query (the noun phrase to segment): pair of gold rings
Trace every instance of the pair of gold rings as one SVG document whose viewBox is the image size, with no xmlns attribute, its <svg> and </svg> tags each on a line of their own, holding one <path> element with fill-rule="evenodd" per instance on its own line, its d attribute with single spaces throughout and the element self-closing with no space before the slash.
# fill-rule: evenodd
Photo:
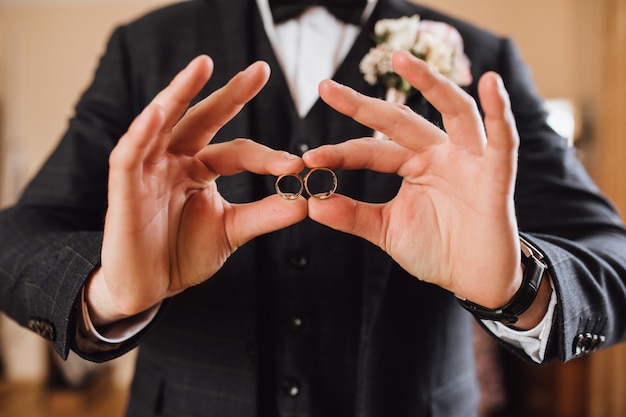
<svg viewBox="0 0 626 417">
<path fill-rule="evenodd" d="M 294 200 L 301 196 L 305 189 L 309 196 L 320 200 L 327 199 L 336 192 L 338 182 L 336 174 L 330 168 L 320 167 L 309 170 L 303 179 L 298 173 L 290 173 L 279 175 L 275 183 L 275 188 L 278 195 L 287 200 Z M 318 191 L 321 187 L 322 191 Z"/>
</svg>

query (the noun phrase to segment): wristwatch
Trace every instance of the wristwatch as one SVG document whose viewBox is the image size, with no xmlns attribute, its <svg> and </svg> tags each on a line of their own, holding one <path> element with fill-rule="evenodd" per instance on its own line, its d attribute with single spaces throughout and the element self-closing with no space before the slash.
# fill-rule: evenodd
<svg viewBox="0 0 626 417">
<path fill-rule="evenodd" d="M 521 247 L 521 260 L 524 268 L 522 285 L 510 302 L 501 308 L 493 309 L 487 308 L 472 302 L 466 299 L 456 298 L 461 306 L 472 313 L 480 319 L 498 321 L 508 325 L 515 324 L 518 320 L 520 315 L 528 309 L 536 297 L 544 274 L 548 266 L 543 259 L 543 255 L 527 241 L 523 238 L 519 236 Z"/>
</svg>

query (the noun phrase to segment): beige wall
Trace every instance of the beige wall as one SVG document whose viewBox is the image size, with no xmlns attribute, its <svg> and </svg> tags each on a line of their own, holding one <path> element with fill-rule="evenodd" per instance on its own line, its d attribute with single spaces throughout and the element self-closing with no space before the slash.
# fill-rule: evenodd
<svg viewBox="0 0 626 417">
<path fill-rule="evenodd" d="M 6 0 L 0 4 L 0 137 L 2 145 L 2 181 L 0 185 L 0 205 L 11 202 L 22 185 L 37 169 L 64 131 L 79 93 L 86 87 L 104 47 L 104 43 L 115 25 L 132 18 L 167 1 L 150 0 L 122 2 L 116 1 L 44 1 L 20 0 L 20 5 L 2 5 Z"/>
<path fill-rule="evenodd" d="M 523 55 L 532 68 L 535 79 L 542 94 L 548 96 L 569 96 L 578 100 L 590 100 L 597 96 L 599 80 L 601 44 L 600 46 L 601 0 L 527 0 L 523 1 L 501 0 L 426 0 L 420 2 L 448 12 L 458 17 L 466 19 L 500 34 L 513 37 L 517 43 Z"/>
<path fill-rule="evenodd" d="M 0 0 L 0 135 L 4 163 L 0 194 L 0 205 L 10 202 L 26 180 L 34 173 L 64 130 L 78 95 L 87 84 L 108 36 L 114 25 L 127 20 L 167 0 Z M 541 94 L 552 97 L 566 96 L 574 99 L 593 115 L 599 78 L 600 49 L 598 45 L 599 19 L 595 0 L 527 0 L 522 2 L 507 0 L 429 0 L 421 2 L 477 23 L 494 31 L 514 38 L 531 66 Z"/>
<path fill-rule="evenodd" d="M 0 207 L 12 202 L 27 179 L 32 176 L 64 131 L 79 93 L 87 86 L 107 38 L 115 24 L 128 20 L 166 1 L 162 0 L 126 0 L 122 1 L 88 0 L 0 0 Z M 48 345 L 45 341 L 33 333 L 20 328 L 0 314 L 0 355 L 4 364 L 4 377 L 13 381 L 43 382 L 47 374 Z M 114 362 L 114 379 L 121 385 L 128 385 L 134 354 Z M 89 368 L 73 355 L 63 371 L 80 378 Z"/>
</svg>

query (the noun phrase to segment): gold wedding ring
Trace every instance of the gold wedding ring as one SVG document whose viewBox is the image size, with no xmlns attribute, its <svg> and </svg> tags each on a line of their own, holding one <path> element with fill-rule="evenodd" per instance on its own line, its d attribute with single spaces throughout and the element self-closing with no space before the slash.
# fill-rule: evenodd
<svg viewBox="0 0 626 417">
<path fill-rule="evenodd" d="M 314 168 L 309 171 L 304 178 L 304 186 L 307 192 L 311 197 L 322 200 L 328 198 L 336 192 L 338 182 L 336 174 L 332 170 L 328 168 L 321 167 L 319 168 Z M 325 172 L 329 173 L 332 177 L 332 184 L 331 188 L 327 191 L 318 192 L 316 191 L 312 191 L 309 184 L 312 175 L 317 172 L 318 173 Z M 318 183 L 312 186 L 317 187 Z"/>
<path fill-rule="evenodd" d="M 283 199 L 290 200 L 294 200 L 298 198 L 302 193 L 304 188 L 304 184 L 302 178 L 297 174 L 281 174 L 277 179 L 275 183 L 275 187 L 276 191 Z M 281 181 L 283 182 L 283 186 L 286 187 L 292 188 L 292 191 L 283 191 L 280 186 Z M 292 178 L 296 178 L 297 182 L 293 182 Z M 284 183 L 289 182 L 289 185 Z"/>
<path fill-rule="evenodd" d="M 326 199 L 335 193 L 338 183 L 336 174 L 329 168 L 320 167 L 309 170 L 303 179 L 297 174 L 291 173 L 283 174 L 277 177 L 275 184 L 275 188 L 278 195 L 287 200 L 294 200 L 301 196 L 303 191 L 306 190 L 307 194 L 312 197 L 321 200 Z M 319 173 L 329 173 L 332 180 L 332 184 L 329 190 L 325 191 L 317 191 L 317 187 L 325 187 L 328 181 L 319 175 Z M 309 184 L 312 174 L 317 173 L 315 181 L 314 179 L 315 184 Z M 297 182 L 293 180 L 294 178 Z"/>
</svg>

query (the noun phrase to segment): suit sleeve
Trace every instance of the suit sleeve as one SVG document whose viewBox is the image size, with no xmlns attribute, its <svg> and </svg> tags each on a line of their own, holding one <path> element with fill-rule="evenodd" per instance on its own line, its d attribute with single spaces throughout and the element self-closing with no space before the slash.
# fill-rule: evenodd
<svg viewBox="0 0 626 417">
<path fill-rule="evenodd" d="M 547 125 L 546 116 L 542 103 L 535 90 L 530 73 L 510 40 L 500 40 L 494 67 L 490 68 L 500 73 L 511 96 L 512 106 L 520 135 L 519 164 L 515 200 L 520 232 L 545 255 L 558 297 L 558 303 L 552 332 L 548 344 L 546 360 L 557 358 L 564 361 L 622 341 L 626 338 L 626 232 L 622 220 L 616 210 L 594 183 L 577 157 L 575 149 L 571 147 Z"/>
<path fill-rule="evenodd" d="M 85 281 L 100 262 L 104 215 L 106 210 L 108 159 L 109 154 L 136 114 L 128 73 L 124 44 L 124 31 L 118 28 L 112 36 L 91 85 L 84 93 L 76 107 L 76 113 L 59 145 L 27 187 L 16 205 L 0 212 L 0 309 L 21 325 L 27 327 L 49 340 L 58 354 L 65 358 L 70 348 L 75 348 L 76 316 L 75 304 Z M 102 355 L 94 354 L 89 359 L 99 361 L 110 359 L 133 348 L 138 343 L 139 335 L 115 351 Z"/>
</svg>

